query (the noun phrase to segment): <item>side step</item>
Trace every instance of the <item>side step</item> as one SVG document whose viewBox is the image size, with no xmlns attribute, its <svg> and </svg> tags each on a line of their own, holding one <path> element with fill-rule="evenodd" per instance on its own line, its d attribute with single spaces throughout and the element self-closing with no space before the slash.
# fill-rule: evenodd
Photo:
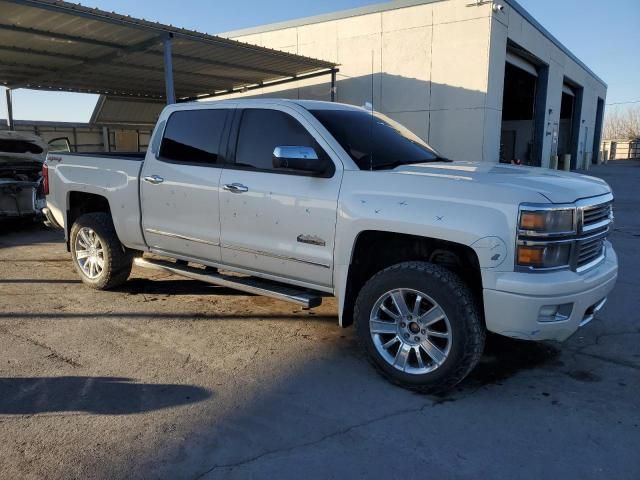
<svg viewBox="0 0 640 480">
<path fill-rule="evenodd" d="M 213 273 L 207 273 L 203 270 L 186 266 L 182 266 L 168 261 L 146 259 L 139 257 L 134 259 L 134 264 L 139 267 L 163 271 L 212 284 L 237 290 L 257 295 L 266 296 L 294 303 L 307 308 L 314 308 L 321 305 L 323 299 L 319 295 L 268 281 L 251 277 L 238 277 Z"/>
</svg>

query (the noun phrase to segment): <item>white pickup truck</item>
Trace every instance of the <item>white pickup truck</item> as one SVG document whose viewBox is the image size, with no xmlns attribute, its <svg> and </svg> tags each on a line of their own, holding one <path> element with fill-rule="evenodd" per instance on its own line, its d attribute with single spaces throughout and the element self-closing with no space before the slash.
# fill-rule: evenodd
<svg viewBox="0 0 640 480">
<path fill-rule="evenodd" d="M 328 294 L 337 297 L 340 326 L 355 324 L 358 338 L 374 366 L 394 383 L 423 392 L 443 391 L 461 381 L 474 367 L 481 356 L 487 331 L 519 339 L 563 341 L 593 318 L 614 286 L 618 270 L 616 254 L 607 238 L 612 225 L 612 193 L 605 181 L 581 175 L 519 166 L 449 161 L 405 128 L 385 116 L 360 108 L 328 102 L 277 100 L 236 100 L 219 102 L 178 104 L 166 107 L 160 117 L 147 154 L 49 154 L 44 170 L 48 218 L 64 228 L 75 268 L 86 285 L 103 290 L 126 282 L 133 264 L 295 302 L 312 309 Z M 155 258 L 143 258 L 143 252 L 153 252 Z"/>
</svg>

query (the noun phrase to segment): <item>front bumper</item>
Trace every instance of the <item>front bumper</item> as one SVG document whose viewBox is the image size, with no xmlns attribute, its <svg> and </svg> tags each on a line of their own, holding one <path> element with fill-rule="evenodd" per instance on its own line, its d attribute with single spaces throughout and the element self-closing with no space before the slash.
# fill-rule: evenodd
<svg viewBox="0 0 640 480">
<path fill-rule="evenodd" d="M 579 327 L 588 323 L 603 304 L 616 282 L 618 269 L 617 257 L 610 243 L 606 242 L 605 258 L 602 263 L 590 270 L 582 273 L 567 271 L 548 273 L 530 273 L 510 272 L 487 276 L 483 281 L 486 287 L 483 291 L 486 326 L 489 331 L 514 338 L 529 340 L 552 340 L 563 341 L 572 335 Z M 557 315 L 551 316 L 542 314 L 554 306 L 561 307 Z"/>
</svg>

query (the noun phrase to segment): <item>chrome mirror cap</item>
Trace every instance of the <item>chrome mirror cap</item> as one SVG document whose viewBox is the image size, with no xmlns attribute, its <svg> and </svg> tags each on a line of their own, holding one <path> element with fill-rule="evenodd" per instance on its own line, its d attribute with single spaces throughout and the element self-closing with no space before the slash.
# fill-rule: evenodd
<svg viewBox="0 0 640 480">
<path fill-rule="evenodd" d="M 295 159 L 318 160 L 319 158 L 316 152 L 312 147 L 300 146 L 276 146 L 273 152 L 273 157 L 279 159 Z"/>
<path fill-rule="evenodd" d="M 314 148 L 303 146 L 279 146 L 274 149 L 272 161 L 274 169 L 279 169 L 313 175 L 321 175 L 325 174 L 329 171 L 330 161 L 326 158 L 320 158 Z"/>
</svg>

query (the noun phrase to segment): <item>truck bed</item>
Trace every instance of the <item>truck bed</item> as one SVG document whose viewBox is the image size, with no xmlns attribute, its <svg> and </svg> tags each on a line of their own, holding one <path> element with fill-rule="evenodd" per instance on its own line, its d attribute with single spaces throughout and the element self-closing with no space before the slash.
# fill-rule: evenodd
<svg viewBox="0 0 640 480">
<path fill-rule="evenodd" d="M 146 153 L 144 152 L 101 152 L 63 152 L 65 153 L 57 152 L 53 152 L 49 154 L 48 158 L 52 156 L 77 157 L 94 158 L 96 159 L 101 158 L 118 159 L 140 161 L 144 160 Z"/>
<path fill-rule="evenodd" d="M 86 198 L 86 195 L 97 195 L 107 199 L 118 236 L 123 244 L 131 248 L 145 248 L 144 239 L 141 230 L 141 215 L 139 197 L 139 181 L 145 153 L 130 153 L 117 152 L 109 153 L 102 152 L 90 153 L 67 153 L 56 152 L 48 154 L 46 162 L 49 172 L 49 184 L 50 192 L 47 198 L 47 205 L 56 222 L 68 231 L 68 204 L 74 209 L 73 198 Z"/>
</svg>

